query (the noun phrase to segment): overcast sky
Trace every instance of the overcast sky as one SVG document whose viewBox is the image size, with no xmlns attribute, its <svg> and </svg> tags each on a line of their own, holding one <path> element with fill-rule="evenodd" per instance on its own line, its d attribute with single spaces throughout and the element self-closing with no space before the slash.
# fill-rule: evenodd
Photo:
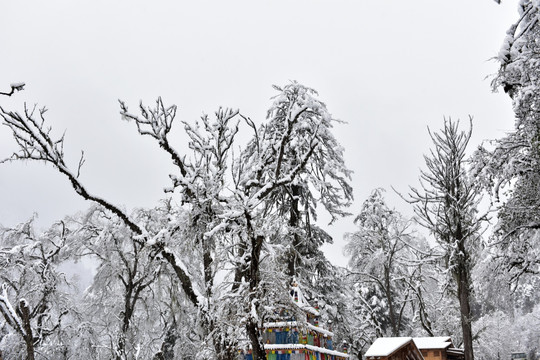
<svg viewBox="0 0 540 360">
<path fill-rule="evenodd" d="M 406 214 L 411 210 L 390 190 L 391 185 L 405 192 L 409 185 L 416 185 L 424 154 L 431 147 L 426 128 L 440 129 L 444 116 L 462 119 L 465 126 L 469 114 L 474 117 L 473 148 L 485 139 L 497 138 L 513 128 L 513 115 L 507 95 L 491 93 L 489 77 L 497 71 L 497 62 L 489 60 L 497 55 L 506 31 L 517 16 L 517 1 L 507 1 L 498 6 L 493 0 L 467 0 L 277 1 L 59 1 L 44 1 L 5 1 L 0 16 L 0 91 L 6 91 L 13 82 L 27 82 L 26 90 L 11 98 L 0 97 L 0 105 L 6 109 L 22 110 L 24 102 L 48 107 L 47 119 L 58 137 L 66 130 L 65 152 L 71 165 L 76 167 L 80 151 L 84 149 L 87 159 L 81 177 L 89 190 L 127 208 L 154 206 L 163 195 L 162 188 L 169 185 L 168 175 L 173 169 L 167 156 L 149 139 L 138 136 L 133 125 L 120 120 L 117 98 L 124 99 L 135 112 L 139 99 L 150 105 L 158 95 L 168 104 L 178 104 L 178 120 L 194 121 L 203 113 L 211 114 L 220 106 L 236 108 L 260 124 L 275 91 L 270 86 L 295 80 L 317 90 L 333 115 L 349 124 L 336 126 L 335 135 L 344 147 L 347 165 L 355 172 L 352 180 L 356 201 L 350 212 L 357 213 L 360 205 L 374 187 L 386 188 L 389 203 Z M 47 226 L 55 220 L 90 206 L 77 197 L 66 179 L 57 174 L 52 167 L 36 163 L 11 163 L 0 165 L 0 224 L 11 227 L 38 212 L 40 226 Z M 328 251 L 332 260 L 339 263 L 343 233 L 355 230 L 349 217 L 329 229 L 337 243 Z M 0 127 L 0 159 L 9 156 L 16 148 L 7 127 Z M 175 146 L 182 151 L 185 145 L 180 139 Z"/>
</svg>

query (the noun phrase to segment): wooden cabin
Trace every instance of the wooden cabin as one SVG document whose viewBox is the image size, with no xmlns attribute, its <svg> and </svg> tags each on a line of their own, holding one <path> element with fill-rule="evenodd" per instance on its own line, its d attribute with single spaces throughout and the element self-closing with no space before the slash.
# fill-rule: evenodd
<svg viewBox="0 0 540 360">
<path fill-rule="evenodd" d="M 450 337 L 446 336 L 447 337 L 427 337 L 413 338 L 414 341 L 417 347 L 421 352 L 425 360 L 460 360 L 464 359 L 464 354 L 463 350 L 455 347 L 452 342 Z"/>
<path fill-rule="evenodd" d="M 411 337 L 383 337 L 375 340 L 375 341 L 364 355 L 366 360 L 424 360 L 424 359 L 420 351 Z"/>
</svg>

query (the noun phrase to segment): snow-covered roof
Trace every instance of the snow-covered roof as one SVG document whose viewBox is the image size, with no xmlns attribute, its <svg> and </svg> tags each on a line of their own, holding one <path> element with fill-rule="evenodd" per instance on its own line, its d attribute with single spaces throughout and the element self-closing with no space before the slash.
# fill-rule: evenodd
<svg viewBox="0 0 540 360">
<path fill-rule="evenodd" d="M 298 286 L 293 286 L 292 288 L 293 292 L 292 294 L 294 300 L 294 294 L 296 294 L 298 299 L 295 303 L 303 310 L 310 313 L 315 316 L 319 316 L 320 315 L 319 311 L 310 305 L 304 296 L 302 291 L 301 290 Z"/>
<path fill-rule="evenodd" d="M 265 328 L 276 328 L 306 326 L 311 330 L 318 332 L 323 335 L 327 337 L 332 337 L 334 336 L 333 332 L 326 330 L 326 329 L 315 326 L 309 323 L 300 323 L 296 321 L 285 321 L 283 322 L 268 322 L 263 324 L 264 329 Z"/>
<path fill-rule="evenodd" d="M 408 343 L 412 341 L 412 337 L 385 337 L 381 338 L 377 338 L 373 344 L 370 347 L 365 354 L 366 357 L 373 356 L 387 356 L 393 353 Z"/>
<path fill-rule="evenodd" d="M 280 322 L 267 322 L 263 324 L 263 327 L 266 328 L 277 328 L 290 327 L 294 327 L 298 325 L 298 322 L 296 321 L 282 321 Z"/>
<path fill-rule="evenodd" d="M 345 353 L 320 347 L 306 344 L 265 344 L 264 346 L 265 350 L 299 350 L 303 349 L 313 351 L 330 355 L 337 356 L 345 358 L 349 358 L 349 355 Z"/>
<path fill-rule="evenodd" d="M 414 341 L 418 349 L 445 349 L 452 345 L 451 338 L 447 336 L 441 337 L 425 337 L 413 338 Z"/>
</svg>

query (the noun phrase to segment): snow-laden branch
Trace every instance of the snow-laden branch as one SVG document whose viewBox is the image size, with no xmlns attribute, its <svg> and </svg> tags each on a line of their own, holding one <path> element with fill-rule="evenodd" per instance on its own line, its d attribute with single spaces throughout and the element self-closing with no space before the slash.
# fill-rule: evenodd
<svg viewBox="0 0 540 360">
<path fill-rule="evenodd" d="M 275 178 L 278 179 L 280 178 L 282 167 L 282 163 L 285 151 L 285 147 L 289 144 L 291 140 L 290 138 L 294 124 L 297 123 L 300 115 L 309 109 L 305 106 L 300 107 L 293 109 L 289 109 L 289 113 L 287 117 L 287 129 L 285 133 L 282 137 L 279 146 L 279 151 L 276 164 L 277 162 L 275 173 Z"/>
<path fill-rule="evenodd" d="M 6 285 L 2 283 L 2 292 L 0 296 L 0 311 L 8 324 L 19 333 L 22 337 L 26 337 L 26 332 L 24 327 L 23 322 L 13 307 L 8 297 Z"/>
<path fill-rule="evenodd" d="M 182 288 L 189 300 L 196 306 L 203 306 L 206 302 L 204 297 L 195 287 L 195 283 L 190 275 L 186 265 L 184 263 L 172 250 L 167 247 L 161 248 L 161 254 L 168 262 L 172 267 L 181 283 Z"/>
<path fill-rule="evenodd" d="M 58 171 L 69 179 L 76 193 L 85 199 L 95 202 L 119 217 L 123 222 L 136 236 L 140 241 L 147 241 L 144 231 L 127 214 L 111 203 L 102 198 L 90 193 L 74 173 L 65 163 L 63 150 L 64 136 L 55 141 L 51 136 L 51 128 L 45 127 L 44 109 L 39 110 L 40 122 L 35 119 L 35 108 L 29 112 L 25 105 L 24 117 L 15 112 L 8 112 L 0 107 L 0 112 L 5 124 L 12 130 L 13 135 L 19 146 L 19 152 L 2 161 L 31 160 L 43 161 L 52 164 Z M 192 289 L 193 283 L 185 271 L 175 260 L 175 256 L 171 253 L 162 249 L 164 258 L 170 261 L 188 297 L 196 307 L 200 304 L 199 298 L 195 296 Z M 164 123 L 166 130 L 170 125 L 172 120 Z M 81 160 L 79 166 L 85 161 Z M 173 114 L 170 110 L 167 114 Z"/>
<path fill-rule="evenodd" d="M 24 90 L 25 83 L 21 82 L 19 83 L 14 83 L 10 84 L 11 90 L 10 92 L 0 92 L 0 95 L 10 96 L 13 95 L 15 91 L 20 91 Z"/>
<path fill-rule="evenodd" d="M 11 157 L 0 161 L 0 163 L 9 161 L 24 160 L 30 160 L 43 161 L 51 164 L 58 169 L 59 172 L 67 177 L 71 183 L 74 190 L 84 199 L 93 201 L 101 205 L 122 219 L 127 226 L 136 234 L 141 234 L 142 232 L 138 225 L 131 221 L 127 214 L 111 203 L 103 199 L 88 192 L 88 191 L 79 179 L 80 167 L 84 162 L 83 157 L 79 162 L 79 167 L 77 171 L 77 175 L 67 166 L 64 160 L 64 135 L 58 139 L 53 139 L 51 135 L 51 127 L 46 128 L 44 115 L 47 110 L 45 108 L 39 109 L 39 120 L 36 119 L 35 113 L 36 107 L 30 110 L 25 106 L 25 111 L 23 116 L 16 112 L 6 111 L 0 107 L 0 115 L 3 119 L 4 124 L 11 129 L 14 137 L 19 146 L 19 152 L 15 152 Z"/>
<path fill-rule="evenodd" d="M 183 177 L 187 175 L 185 160 L 179 154 L 169 143 L 168 135 L 175 119 L 177 108 L 176 104 L 166 108 L 160 96 L 156 102 L 156 108 L 145 107 L 141 101 L 139 107 L 142 117 L 129 113 L 127 105 L 123 101 L 119 100 L 121 110 L 120 113 L 123 119 L 128 121 L 132 121 L 136 124 L 139 134 L 149 136 L 157 140 L 160 147 L 166 151 L 171 157 L 174 163 L 179 169 Z"/>
</svg>

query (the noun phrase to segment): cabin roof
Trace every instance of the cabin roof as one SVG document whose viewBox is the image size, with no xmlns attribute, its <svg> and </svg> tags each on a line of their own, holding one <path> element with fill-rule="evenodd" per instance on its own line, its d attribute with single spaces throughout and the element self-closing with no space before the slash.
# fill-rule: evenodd
<svg viewBox="0 0 540 360">
<path fill-rule="evenodd" d="M 464 355 L 464 351 L 463 349 L 455 348 L 449 348 L 446 350 L 447 354 L 447 355 L 462 356 Z"/>
<path fill-rule="evenodd" d="M 371 356 L 388 356 L 390 355 L 412 341 L 413 339 L 410 337 L 385 337 L 381 338 L 377 338 L 373 344 L 370 347 L 365 354 L 366 357 Z"/>
<path fill-rule="evenodd" d="M 414 342 L 418 349 L 446 349 L 452 345 L 451 338 L 448 336 L 442 336 L 440 337 L 417 337 L 413 338 Z"/>
</svg>

